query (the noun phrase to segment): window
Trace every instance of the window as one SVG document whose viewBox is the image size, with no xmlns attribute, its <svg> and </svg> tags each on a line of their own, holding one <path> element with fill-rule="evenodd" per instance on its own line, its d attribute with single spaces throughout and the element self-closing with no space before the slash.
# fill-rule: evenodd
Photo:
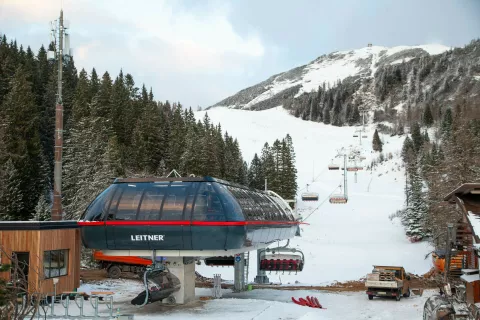
<svg viewBox="0 0 480 320">
<path fill-rule="evenodd" d="M 245 190 L 238 188 L 229 186 L 228 188 L 229 190 L 233 195 L 236 199 L 242 210 L 245 215 L 245 219 L 252 220 L 257 220 L 260 218 L 256 216 L 258 213 L 255 208 L 256 206 L 255 202 L 250 198 Z"/>
<path fill-rule="evenodd" d="M 191 216 L 192 208 L 193 208 L 193 204 L 198 186 L 199 186 L 199 182 L 192 182 L 192 184 L 190 188 L 189 189 L 188 195 L 186 201 L 185 209 L 184 212 L 185 214 L 184 219 L 186 220 L 190 220 Z"/>
<path fill-rule="evenodd" d="M 118 205 L 115 217 L 115 220 L 136 220 L 136 216 L 138 208 L 143 192 L 149 184 L 145 183 L 139 183 L 137 184 L 123 184 L 122 186 L 124 190 Z"/>
<path fill-rule="evenodd" d="M 259 193 L 252 191 L 248 190 L 250 191 L 247 191 L 249 195 L 255 203 L 256 204 L 255 208 L 256 214 L 260 221 L 261 220 L 274 220 L 272 219 L 274 218 L 270 217 L 269 212 L 264 209 L 264 200 L 260 195 Z"/>
<path fill-rule="evenodd" d="M 62 250 L 44 251 L 44 259 L 43 261 L 45 278 L 52 278 L 67 275 L 68 271 L 68 249 Z"/>
<path fill-rule="evenodd" d="M 220 198 L 213 188 L 212 183 L 203 182 L 200 187 L 196 197 L 195 202 L 193 213 L 193 220 L 198 221 L 225 221 L 225 217 L 224 212 Z"/>
<path fill-rule="evenodd" d="M 116 185 L 112 185 L 105 189 L 101 194 L 97 196 L 95 200 L 89 205 L 81 219 L 89 221 L 96 221 L 103 220 L 104 214 L 106 214 L 111 197 L 112 194 L 115 190 Z"/>
<path fill-rule="evenodd" d="M 166 197 L 163 204 L 161 216 L 161 220 L 165 220 L 169 221 L 176 220 L 183 220 L 183 212 L 186 198 L 188 190 L 191 185 L 191 182 L 172 182 L 169 188 L 168 188 Z"/>
<path fill-rule="evenodd" d="M 158 220 L 160 216 L 160 211 L 166 191 L 170 182 L 159 182 L 151 185 L 146 189 L 141 202 L 140 209 L 138 215 L 138 220 Z"/>
<path fill-rule="evenodd" d="M 243 213 L 241 207 L 232 195 L 228 190 L 226 186 L 218 183 L 213 184 L 215 190 L 220 197 L 223 207 L 225 210 L 225 214 L 228 221 L 243 221 L 244 219 Z"/>
<path fill-rule="evenodd" d="M 107 220 L 114 220 L 115 218 L 115 213 L 117 209 L 118 205 L 118 202 L 123 193 L 124 189 L 119 186 L 118 186 L 116 191 L 114 195 L 113 196 L 111 203 L 108 210 Z"/>
</svg>

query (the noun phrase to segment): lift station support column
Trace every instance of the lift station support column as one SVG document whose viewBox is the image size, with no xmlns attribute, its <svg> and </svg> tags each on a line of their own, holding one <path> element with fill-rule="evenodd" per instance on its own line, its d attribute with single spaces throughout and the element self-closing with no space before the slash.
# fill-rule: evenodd
<svg viewBox="0 0 480 320">
<path fill-rule="evenodd" d="M 172 294 L 174 296 L 176 304 L 184 304 L 194 300 L 195 298 L 195 266 L 194 259 L 186 257 L 168 257 L 167 261 L 169 262 L 168 267 L 169 271 L 179 279 L 181 283 L 181 288 L 176 292 Z"/>
<path fill-rule="evenodd" d="M 264 270 L 260 270 L 261 256 L 261 251 L 263 250 L 257 250 L 257 277 L 256 275 L 254 282 L 260 284 L 265 284 L 269 283 L 269 279 L 266 274 L 266 271 Z"/>
<path fill-rule="evenodd" d="M 235 254 L 234 259 L 234 291 L 236 292 L 245 291 L 245 257 L 244 253 L 239 253 L 241 254 Z"/>
</svg>

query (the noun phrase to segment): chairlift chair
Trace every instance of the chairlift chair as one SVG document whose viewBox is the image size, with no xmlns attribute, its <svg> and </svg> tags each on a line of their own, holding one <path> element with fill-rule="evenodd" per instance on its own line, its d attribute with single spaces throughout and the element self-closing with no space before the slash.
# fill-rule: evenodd
<svg viewBox="0 0 480 320">
<path fill-rule="evenodd" d="M 298 249 L 288 248 L 276 248 L 274 249 L 268 249 L 261 253 L 260 262 L 260 270 L 266 271 L 285 272 L 297 272 L 302 271 L 304 266 L 305 260 L 304 255 L 302 251 Z"/>
<path fill-rule="evenodd" d="M 332 163 L 328 165 L 328 169 L 331 170 L 339 170 L 340 166 L 338 164 L 334 164 L 332 160 Z"/>
<path fill-rule="evenodd" d="M 353 137 L 358 137 L 358 134 L 353 134 Z"/>
<path fill-rule="evenodd" d="M 366 135 L 362 135 L 362 139 L 363 137 L 364 139 L 369 137 Z"/>
<path fill-rule="evenodd" d="M 319 197 L 318 193 L 308 192 L 302 194 L 302 201 L 318 201 Z"/>
<path fill-rule="evenodd" d="M 358 171 L 358 167 L 354 166 L 347 166 L 347 171 Z"/>
<path fill-rule="evenodd" d="M 330 203 L 335 204 L 346 204 L 348 200 L 348 198 L 343 194 L 338 194 L 330 196 L 329 201 Z"/>
<path fill-rule="evenodd" d="M 364 168 L 360 166 L 357 166 L 357 170 L 360 171 L 360 170 L 364 170 Z"/>
</svg>

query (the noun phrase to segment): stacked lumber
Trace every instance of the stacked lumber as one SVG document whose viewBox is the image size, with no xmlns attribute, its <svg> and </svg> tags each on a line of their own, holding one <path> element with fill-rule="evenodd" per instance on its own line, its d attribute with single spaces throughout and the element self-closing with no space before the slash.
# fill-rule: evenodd
<svg viewBox="0 0 480 320">
<path fill-rule="evenodd" d="M 380 271 L 380 273 L 379 277 L 380 281 L 394 281 L 395 279 L 395 272 L 384 271 Z"/>
</svg>

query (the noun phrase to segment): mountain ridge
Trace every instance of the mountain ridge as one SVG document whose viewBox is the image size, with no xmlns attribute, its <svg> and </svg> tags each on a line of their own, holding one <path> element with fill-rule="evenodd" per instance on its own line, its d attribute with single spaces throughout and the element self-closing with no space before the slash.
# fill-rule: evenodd
<svg viewBox="0 0 480 320">
<path fill-rule="evenodd" d="M 359 111 L 367 111 L 367 121 L 388 121 L 401 123 L 420 118 L 421 111 L 427 105 L 434 105 L 434 118 L 438 118 L 446 108 L 450 108 L 462 101 L 473 100 L 480 94 L 480 40 L 476 39 L 463 47 L 452 48 L 440 45 L 400 46 L 390 48 L 375 46 L 346 51 L 339 51 L 320 56 L 309 63 L 275 75 L 257 84 L 242 90 L 233 95 L 222 100 L 209 108 L 223 107 L 256 111 L 282 106 L 295 116 L 308 120 L 341 126 L 347 123 L 351 125 L 360 123 Z"/>
</svg>

